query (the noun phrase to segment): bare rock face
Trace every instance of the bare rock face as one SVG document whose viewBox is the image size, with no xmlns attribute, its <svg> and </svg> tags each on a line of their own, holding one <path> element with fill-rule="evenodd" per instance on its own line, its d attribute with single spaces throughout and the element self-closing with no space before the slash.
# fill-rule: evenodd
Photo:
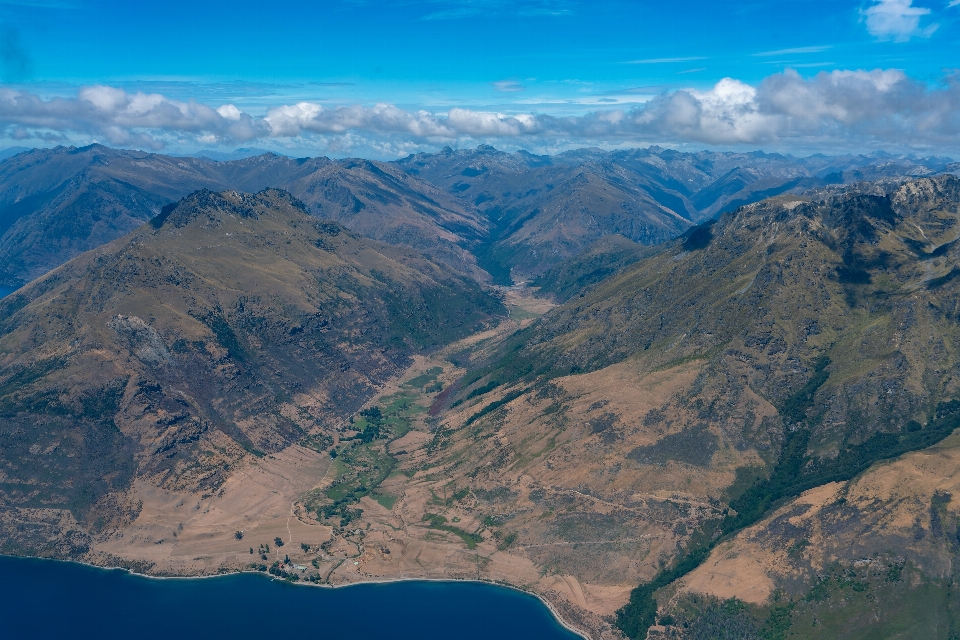
<svg viewBox="0 0 960 640">
<path fill-rule="evenodd" d="M 171 356 L 159 334 L 139 317 L 118 315 L 109 321 L 108 326 L 116 331 L 119 336 L 126 340 L 129 348 L 143 364 L 150 366 L 168 364 L 172 362 Z"/>
<path fill-rule="evenodd" d="M 200 192 L 166 209 L 151 224 L 114 243 L 80 257 L 2 301 L 0 308 L 0 421 L 4 478 L 0 498 L 9 524 L 28 508 L 72 513 L 78 532 L 103 531 L 136 517 L 137 507 L 126 506 L 126 492 L 138 477 L 156 486 L 199 492 L 217 492 L 240 459 L 267 455 L 333 425 L 362 405 L 378 385 L 406 366 L 412 354 L 474 331 L 502 308 L 474 282 L 412 252 L 359 238 L 341 226 L 310 217 L 301 203 L 282 191 L 253 194 Z M 32 537 L 19 534 L 16 538 L 27 552 Z"/>
</svg>

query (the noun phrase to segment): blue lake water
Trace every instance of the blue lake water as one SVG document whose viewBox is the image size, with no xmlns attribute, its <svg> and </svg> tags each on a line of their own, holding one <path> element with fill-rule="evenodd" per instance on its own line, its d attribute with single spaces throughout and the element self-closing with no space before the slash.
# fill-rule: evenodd
<svg viewBox="0 0 960 640">
<path fill-rule="evenodd" d="M 12 293 L 18 289 L 11 287 L 0 286 L 0 299 Z"/>
<path fill-rule="evenodd" d="M 265 639 L 302 636 L 334 640 L 386 639 L 393 640 L 535 640 L 574 640 L 578 637 L 562 627 L 538 599 L 518 591 L 480 583 L 436 582 L 408 582 L 358 585 L 335 589 L 296 585 L 272 580 L 261 574 L 238 574 L 206 579 L 150 579 L 119 570 L 104 570 L 73 563 L 44 560 L 0 557 L 0 638 L 79 638 L 156 640 L 181 640 L 187 638 Z"/>
</svg>

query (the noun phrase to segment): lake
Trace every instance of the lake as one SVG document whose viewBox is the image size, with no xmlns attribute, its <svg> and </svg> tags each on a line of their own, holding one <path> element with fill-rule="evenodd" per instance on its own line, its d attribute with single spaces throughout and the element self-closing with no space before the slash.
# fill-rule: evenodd
<svg viewBox="0 0 960 640">
<path fill-rule="evenodd" d="M 12 293 L 18 289 L 11 287 L 0 286 L 0 299 Z"/>
<path fill-rule="evenodd" d="M 295 585 L 270 579 L 261 574 L 237 574 L 205 579 L 154 579 L 134 575 L 122 570 L 105 570 L 74 563 L 46 560 L 0 557 L 0 638 L 71 638 L 180 640 L 186 638 L 263 639 L 303 635 L 325 639 L 468 640 L 573 640 L 580 638 L 562 627 L 538 599 L 514 590 L 481 583 L 412 581 L 386 584 L 363 584 L 334 589 Z"/>
</svg>

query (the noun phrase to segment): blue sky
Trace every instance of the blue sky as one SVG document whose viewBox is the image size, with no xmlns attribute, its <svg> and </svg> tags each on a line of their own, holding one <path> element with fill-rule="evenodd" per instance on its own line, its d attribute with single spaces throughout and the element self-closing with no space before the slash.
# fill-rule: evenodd
<svg viewBox="0 0 960 640">
<path fill-rule="evenodd" d="M 960 0 L 783 0 L 776 2 L 583 2 L 572 0 L 438 0 L 430 2 L 339 0 L 282 3 L 203 1 L 131 2 L 65 0 L 0 1 L 0 146 L 102 143 L 175 152 L 257 146 L 289 153 L 394 157 L 415 151 L 484 143 L 547 152 L 580 146 L 643 146 L 654 143 L 685 148 L 756 148 L 797 152 L 898 151 L 960 155 Z"/>
</svg>

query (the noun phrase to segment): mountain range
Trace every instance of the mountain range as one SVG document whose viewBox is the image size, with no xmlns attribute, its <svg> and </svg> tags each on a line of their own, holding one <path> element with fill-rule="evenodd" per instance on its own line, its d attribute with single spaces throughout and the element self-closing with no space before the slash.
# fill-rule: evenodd
<svg viewBox="0 0 960 640">
<path fill-rule="evenodd" d="M 0 163 L 0 217 L 6 282 L 21 287 L 0 301 L 0 553 L 77 559 L 157 575 L 197 575 L 244 570 L 332 585 L 395 578 L 480 579 L 520 587 L 538 594 L 567 622 L 592 638 L 951 638 L 959 635 L 960 463 L 960 181 L 950 159 L 875 156 L 798 158 L 760 153 L 580 150 L 546 157 L 481 148 L 414 155 L 394 163 L 257 155 L 225 162 L 94 148 L 26 151 Z"/>
<path fill-rule="evenodd" d="M 764 153 L 684 153 L 656 148 L 628 151 L 583 150 L 551 156 L 499 152 L 491 147 L 415 155 L 393 163 L 349 159 L 291 158 L 269 153 L 220 162 L 205 158 L 181 158 L 95 146 L 77 148 L 34 149 L 0 161 L 0 286 L 20 286 L 80 253 L 120 237 L 159 213 L 162 207 L 198 189 L 256 191 L 270 187 L 285 189 L 306 204 L 313 215 L 340 222 L 353 230 L 390 243 L 426 251 L 458 271 L 507 285 L 535 277 L 605 235 L 618 234 L 649 247 L 677 236 L 700 221 L 762 198 L 833 183 L 957 170 L 948 159 L 875 156 L 798 158 Z"/>
</svg>

